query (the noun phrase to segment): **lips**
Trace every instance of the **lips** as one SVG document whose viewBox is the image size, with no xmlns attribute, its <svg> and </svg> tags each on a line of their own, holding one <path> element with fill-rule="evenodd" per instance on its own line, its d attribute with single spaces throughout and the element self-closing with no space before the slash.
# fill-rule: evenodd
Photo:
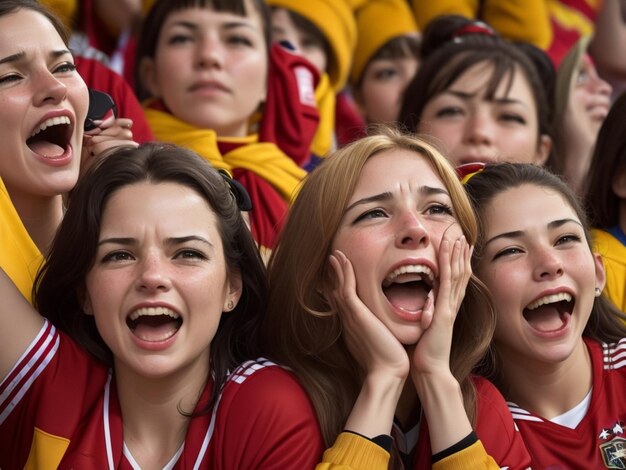
<svg viewBox="0 0 626 470">
<path fill-rule="evenodd" d="M 417 313 L 423 310 L 428 294 L 431 290 L 434 282 L 434 275 L 432 269 L 428 266 L 421 264 L 413 264 L 398 267 L 387 275 L 382 284 L 382 290 L 389 303 L 397 309 L 404 312 L 413 313 Z"/>
<path fill-rule="evenodd" d="M 164 307 L 143 307 L 135 310 L 128 316 L 126 322 L 132 333 L 137 337 L 146 342 L 160 342 L 165 341 L 172 337 L 178 331 L 182 325 L 183 321 L 179 314 L 170 308 Z"/>
<path fill-rule="evenodd" d="M 30 137 L 26 141 L 27 146 L 36 154 L 46 159 L 58 159 L 64 157 L 69 149 L 73 131 L 72 123 L 68 116 L 58 116 L 48 118 L 38 124 L 32 132 Z"/>
<path fill-rule="evenodd" d="M 566 292 L 559 292 L 559 293 L 547 295 L 533 301 L 524 309 L 523 314 L 524 318 L 533 329 L 542 333 L 558 332 L 568 324 L 574 309 L 575 299 L 572 295 Z"/>
<path fill-rule="evenodd" d="M 214 80 L 203 80 L 194 83 L 189 89 L 191 92 L 206 91 L 215 91 L 227 92 L 231 91 L 224 85 L 220 81 Z"/>
</svg>

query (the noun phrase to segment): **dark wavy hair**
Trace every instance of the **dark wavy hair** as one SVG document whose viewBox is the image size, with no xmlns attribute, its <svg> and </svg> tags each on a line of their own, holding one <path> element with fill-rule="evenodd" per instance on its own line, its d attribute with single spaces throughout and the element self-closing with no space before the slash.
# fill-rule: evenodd
<svg viewBox="0 0 626 470">
<path fill-rule="evenodd" d="M 147 143 L 135 148 L 121 148 L 89 169 L 72 192 L 67 211 L 55 237 L 49 256 L 36 278 L 33 296 L 37 310 L 102 363 L 113 366 L 113 354 L 100 336 L 93 317 L 84 313 L 85 279 L 95 262 L 103 212 L 112 195 L 124 187 L 142 182 L 158 183 L 170 182 L 192 189 L 204 199 L 215 213 L 222 242 L 227 269 L 241 272 L 243 288 L 242 297 L 233 311 L 221 317 L 219 326 L 210 346 L 211 370 L 215 382 L 211 405 L 229 372 L 244 360 L 253 359 L 258 356 L 256 333 L 266 308 L 268 287 L 265 267 L 251 234 L 242 217 L 235 198 L 223 176 L 200 157 L 191 151 L 169 144 Z"/>
</svg>

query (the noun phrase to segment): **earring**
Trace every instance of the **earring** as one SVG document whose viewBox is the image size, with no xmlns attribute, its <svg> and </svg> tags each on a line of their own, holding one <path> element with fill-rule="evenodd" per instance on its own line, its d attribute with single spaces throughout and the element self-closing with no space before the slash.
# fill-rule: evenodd
<svg viewBox="0 0 626 470">
<path fill-rule="evenodd" d="M 599 297 L 601 294 L 601 289 L 598 287 L 596 287 L 595 290 L 595 297 Z"/>
<path fill-rule="evenodd" d="M 227 303 L 227 311 L 229 311 L 233 310 L 234 306 L 234 302 L 231 300 L 230 299 Z"/>
</svg>

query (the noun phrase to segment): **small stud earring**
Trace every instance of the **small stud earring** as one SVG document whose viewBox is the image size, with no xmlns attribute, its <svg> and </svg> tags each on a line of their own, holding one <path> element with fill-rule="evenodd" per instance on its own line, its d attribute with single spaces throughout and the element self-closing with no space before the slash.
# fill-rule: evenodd
<svg viewBox="0 0 626 470">
<path fill-rule="evenodd" d="M 234 302 L 231 300 L 230 299 L 227 303 L 227 311 L 229 311 L 233 310 L 234 306 Z"/>
<path fill-rule="evenodd" d="M 601 289 L 598 287 L 596 287 L 595 290 L 595 297 L 599 297 L 601 294 Z"/>
</svg>

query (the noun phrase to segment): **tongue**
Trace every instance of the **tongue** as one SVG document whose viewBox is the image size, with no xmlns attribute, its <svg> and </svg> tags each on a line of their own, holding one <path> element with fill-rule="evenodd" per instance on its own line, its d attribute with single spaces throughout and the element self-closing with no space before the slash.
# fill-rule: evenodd
<svg viewBox="0 0 626 470">
<path fill-rule="evenodd" d="M 51 158 L 60 157 L 65 152 L 64 148 L 58 145 L 51 142 L 42 140 L 38 140 L 33 142 L 29 144 L 31 150 L 41 156 Z"/>
<path fill-rule="evenodd" d="M 563 326 L 564 322 L 559 310 L 557 309 L 555 305 L 543 305 L 533 310 L 524 310 L 524 317 L 533 328 L 539 331 L 546 332 L 558 330 Z"/>
<path fill-rule="evenodd" d="M 394 283 L 384 289 L 384 292 L 388 300 L 394 307 L 411 312 L 417 312 L 423 309 L 428 293 L 425 286 L 422 282 L 411 282 L 402 284 Z"/>
<path fill-rule="evenodd" d="M 157 342 L 166 340 L 176 332 L 178 328 L 178 323 L 170 317 L 162 315 L 160 316 L 147 316 L 139 318 L 136 322 L 136 327 L 132 330 L 134 335 L 145 341 Z"/>
</svg>

